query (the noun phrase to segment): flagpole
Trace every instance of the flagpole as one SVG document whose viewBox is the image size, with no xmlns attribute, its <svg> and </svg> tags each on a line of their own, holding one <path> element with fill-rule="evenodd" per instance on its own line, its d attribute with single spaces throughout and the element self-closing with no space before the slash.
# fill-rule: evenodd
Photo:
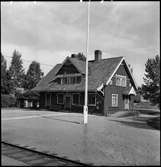
<svg viewBox="0 0 161 167">
<path fill-rule="evenodd" d="M 87 34 L 86 49 L 86 73 L 85 77 L 86 75 L 85 80 L 85 98 L 84 113 L 84 124 L 87 124 L 88 122 L 88 59 L 89 45 L 89 34 L 90 20 L 90 0 L 88 2 L 87 15 L 88 13 L 87 20 Z"/>
</svg>

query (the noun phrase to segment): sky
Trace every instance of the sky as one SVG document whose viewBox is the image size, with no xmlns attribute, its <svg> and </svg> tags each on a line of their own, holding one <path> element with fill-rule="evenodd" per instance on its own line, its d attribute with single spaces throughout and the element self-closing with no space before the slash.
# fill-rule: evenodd
<svg viewBox="0 0 161 167">
<path fill-rule="evenodd" d="M 24 67 L 26 71 L 29 65 L 33 60 L 37 61 L 41 64 L 41 68 L 45 75 L 58 63 L 62 63 L 66 57 L 74 53 L 82 52 L 86 55 L 87 26 L 87 2 L 50 2 L 14 2 L 1 2 L 1 51 L 7 61 L 7 65 L 9 66 L 13 52 L 15 49 L 21 53 Z M 107 2 L 91 2 L 90 6 L 89 51 L 88 59 L 90 60 L 94 59 L 94 50 L 102 50 L 102 58 L 106 58 L 123 56 L 127 62 L 133 69 L 133 75 L 139 87 L 143 82 L 143 78 L 145 71 L 145 64 L 148 58 L 154 58 L 156 54 L 160 55 L 160 10 L 158 1 L 129 1 L 118 2 L 111 1 Z"/>
</svg>

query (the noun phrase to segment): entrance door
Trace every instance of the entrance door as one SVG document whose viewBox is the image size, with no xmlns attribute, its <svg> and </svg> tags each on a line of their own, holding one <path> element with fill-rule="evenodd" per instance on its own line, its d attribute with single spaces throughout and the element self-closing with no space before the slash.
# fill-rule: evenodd
<svg viewBox="0 0 161 167">
<path fill-rule="evenodd" d="M 71 96 L 65 96 L 65 109 L 70 110 L 71 108 Z"/>
<path fill-rule="evenodd" d="M 129 100 L 128 95 L 126 98 L 125 96 L 124 103 L 124 108 L 129 110 Z"/>
</svg>

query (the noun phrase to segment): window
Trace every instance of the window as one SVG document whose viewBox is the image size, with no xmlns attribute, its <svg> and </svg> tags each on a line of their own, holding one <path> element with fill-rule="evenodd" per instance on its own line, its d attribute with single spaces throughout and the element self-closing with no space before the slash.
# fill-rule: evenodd
<svg viewBox="0 0 161 167">
<path fill-rule="evenodd" d="M 67 77 L 67 84 L 70 84 L 71 82 L 71 78 L 69 77 Z"/>
<path fill-rule="evenodd" d="M 57 79 L 58 83 L 57 81 L 58 84 L 62 84 L 62 79 L 60 78 Z"/>
<path fill-rule="evenodd" d="M 116 86 L 121 86 L 126 87 L 126 76 L 118 75 L 116 75 Z"/>
<path fill-rule="evenodd" d="M 65 77 L 57 78 L 55 81 L 56 83 L 61 84 L 76 84 L 81 82 L 81 76 L 73 76 L 75 77 L 71 76 L 73 77 L 69 76 L 71 77 Z"/>
<path fill-rule="evenodd" d="M 125 87 L 126 87 L 126 76 L 122 76 L 122 81 L 121 85 Z"/>
<path fill-rule="evenodd" d="M 50 104 L 50 94 L 46 94 L 46 106 L 49 106 Z"/>
<path fill-rule="evenodd" d="M 80 104 L 80 95 L 78 94 L 73 94 L 73 104 Z"/>
<path fill-rule="evenodd" d="M 124 99 L 126 105 L 127 104 L 129 103 L 129 99 L 127 98 Z"/>
<path fill-rule="evenodd" d="M 81 77 L 79 75 L 77 78 L 77 83 L 80 83 L 81 81 Z"/>
<path fill-rule="evenodd" d="M 63 104 L 64 103 L 63 94 L 58 94 L 57 97 L 57 104 Z"/>
<path fill-rule="evenodd" d="M 96 105 L 96 98 L 95 94 L 89 94 L 88 97 L 88 104 L 91 105 Z"/>
<path fill-rule="evenodd" d="M 120 83 L 120 77 L 116 76 L 116 85 L 119 86 L 120 86 L 121 81 Z"/>
<path fill-rule="evenodd" d="M 67 84 L 67 77 L 64 77 L 63 80 L 63 84 Z"/>
<path fill-rule="evenodd" d="M 60 78 L 60 83 L 62 86 L 63 82 L 63 78 Z"/>
<path fill-rule="evenodd" d="M 84 105 L 84 95 L 82 94 L 80 94 L 80 105 Z"/>
<path fill-rule="evenodd" d="M 112 94 L 112 107 L 117 107 L 118 105 L 118 94 Z"/>
<path fill-rule="evenodd" d="M 75 77 L 71 77 L 71 84 L 75 84 L 76 82 L 76 81 Z"/>
</svg>

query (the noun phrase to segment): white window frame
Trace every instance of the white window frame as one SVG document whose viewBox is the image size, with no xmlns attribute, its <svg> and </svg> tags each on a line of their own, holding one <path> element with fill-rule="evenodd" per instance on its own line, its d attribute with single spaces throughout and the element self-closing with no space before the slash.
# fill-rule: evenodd
<svg viewBox="0 0 161 167">
<path fill-rule="evenodd" d="M 118 107 L 118 94 L 112 94 L 112 107 Z M 115 99 L 115 104 L 114 102 Z"/>
<path fill-rule="evenodd" d="M 89 104 L 89 96 L 88 97 L 88 106 L 96 106 L 96 95 L 95 93 L 88 93 L 90 94 L 88 95 L 94 94 L 95 96 L 95 104 Z"/>
<path fill-rule="evenodd" d="M 121 81 L 120 83 L 120 79 L 119 75 L 116 75 L 116 86 L 122 86 L 120 85 Z M 119 83 L 118 81 L 119 78 Z"/>
<path fill-rule="evenodd" d="M 69 86 L 70 82 L 70 77 L 67 77 L 67 83 Z"/>
<path fill-rule="evenodd" d="M 63 78 L 60 78 L 60 85 L 63 85 Z"/>
<path fill-rule="evenodd" d="M 57 94 L 57 104 L 64 104 L 64 95 L 62 94 Z M 63 95 L 63 102 L 62 103 L 58 103 L 58 97 L 59 95 Z"/>
<path fill-rule="evenodd" d="M 121 84 L 124 88 L 125 86 L 126 88 L 127 82 L 126 76 L 122 76 L 121 79 Z M 123 81 L 124 78 L 124 83 Z"/>
<path fill-rule="evenodd" d="M 80 105 L 80 94 L 79 93 L 76 93 L 72 94 L 72 105 Z M 78 104 L 75 104 L 74 101 L 74 95 L 78 95 L 79 96 L 79 100 Z"/>
<path fill-rule="evenodd" d="M 127 80 L 126 76 L 116 74 L 116 86 L 120 86 L 125 87 L 127 86 Z M 117 78 L 119 78 L 119 82 L 117 82 Z M 125 82 L 123 84 L 123 80 L 124 78 Z"/>
</svg>

